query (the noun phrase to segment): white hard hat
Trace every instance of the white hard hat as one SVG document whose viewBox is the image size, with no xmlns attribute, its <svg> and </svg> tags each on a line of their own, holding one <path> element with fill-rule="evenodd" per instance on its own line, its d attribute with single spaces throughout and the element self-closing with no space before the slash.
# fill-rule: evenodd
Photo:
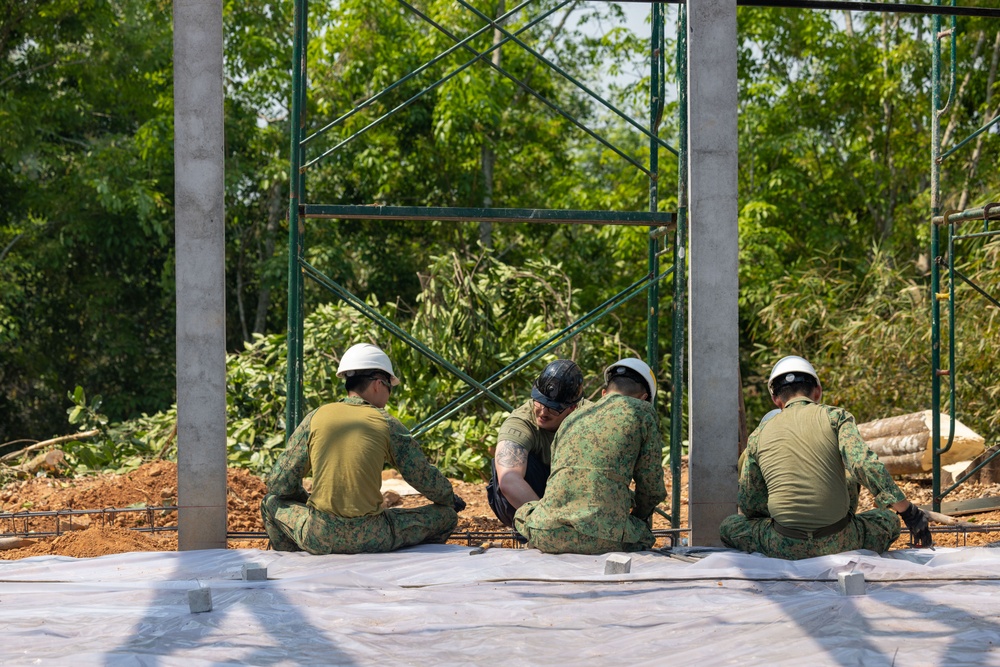
<svg viewBox="0 0 1000 667">
<path fill-rule="evenodd" d="M 392 386 L 398 385 L 400 381 L 395 374 L 389 357 L 377 346 L 366 343 L 352 345 L 342 356 L 337 371 L 337 376 L 341 378 L 350 377 L 365 371 L 381 370 L 389 374 Z"/>
<path fill-rule="evenodd" d="M 644 362 L 637 358 L 624 358 L 607 367 L 604 373 L 605 381 L 609 382 L 614 374 L 615 368 L 626 369 L 630 369 L 640 376 L 647 386 L 650 403 L 654 400 L 657 388 L 657 382 L 654 374 L 651 368 Z M 621 373 L 624 371 L 617 371 Z"/>
<path fill-rule="evenodd" d="M 800 375 L 805 374 L 811 376 L 819 385 L 819 378 L 813 366 L 805 359 L 799 356 L 791 355 L 783 358 L 778 361 L 773 368 L 768 381 L 768 389 L 772 396 L 775 395 L 775 388 L 776 380 L 780 380 L 779 386 L 796 381 L 796 375 Z"/>
</svg>

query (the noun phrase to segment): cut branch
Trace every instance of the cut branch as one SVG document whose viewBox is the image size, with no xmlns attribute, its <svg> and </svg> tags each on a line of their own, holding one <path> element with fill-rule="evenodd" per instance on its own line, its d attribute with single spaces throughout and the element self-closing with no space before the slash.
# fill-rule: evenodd
<svg viewBox="0 0 1000 667">
<path fill-rule="evenodd" d="M 100 434 L 100 430 L 95 429 L 93 430 L 62 436 L 39 442 L 18 451 L 6 454 L 0 457 L 0 461 L 10 460 L 31 452 L 50 446 L 65 442 L 89 438 L 96 436 Z"/>
</svg>

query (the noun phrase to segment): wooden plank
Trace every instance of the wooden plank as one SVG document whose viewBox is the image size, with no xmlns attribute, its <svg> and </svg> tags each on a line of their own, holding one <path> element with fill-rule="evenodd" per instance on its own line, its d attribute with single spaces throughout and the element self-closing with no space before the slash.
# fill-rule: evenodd
<svg viewBox="0 0 1000 667">
<path fill-rule="evenodd" d="M 959 501 L 950 501 L 942 503 L 941 513 L 952 516 L 960 516 L 993 511 L 1000 511 L 1000 497 L 996 496 L 989 497 L 963 500 Z M 929 504 L 925 505 L 919 505 L 922 510 L 931 510 L 932 506 Z"/>
</svg>

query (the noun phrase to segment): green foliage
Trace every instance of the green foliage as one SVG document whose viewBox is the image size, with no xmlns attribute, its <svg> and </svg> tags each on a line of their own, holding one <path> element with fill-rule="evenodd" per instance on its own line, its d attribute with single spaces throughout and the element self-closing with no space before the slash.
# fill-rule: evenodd
<svg viewBox="0 0 1000 667">
<path fill-rule="evenodd" d="M 76 384 L 101 387 L 105 409 L 118 418 L 142 407 L 169 406 L 173 338 L 172 309 L 171 204 L 166 193 L 172 191 L 170 112 L 170 58 L 169 7 L 145 1 L 28 2 L 13 5 L 5 15 L 0 48 L 0 254 L 0 403 L 0 440 L 10 432 L 54 432 L 63 396 Z"/>
<path fill-rule="evenodd" d="M 67 396 L 74 406 L 67 410 L 69 423 L 78 427 L 80 431 L 97 430 L 98 436 L 82 441 L 70 441 L 62 446 L 68 464 L 71 470 L 78 474 L 97 471 L 105 471 L 123 473 L 136 468 L 152 453 L 146 441 L 131 437 L 118 426 L 109 426 L 109 418 L 100 412 L 103 401 L 100 395 L 96 396 L 88 403 L 83 387 L 78 386 Z"/>
<path fill-rule="evenodd" d="M 99 442 L 71 446 L 74 465 L 93 469 L 125 466 L 137 456 L 171 456 L 174 444 L 173 142 L 170 4 L 159 0 L 0 0 L 0 306 L 0 438 L 59 433 L 65 393 L 71 392 L 73 426 L 101 425 Z M 927 406 L 928 307 L 930 50 L 926 17 L 746 7 L 739 10 L 739 199 L 741 368 L 751 421 L 769 408 L 759 388 L 775 356 L 798 350 L 818 363 L 830 397 L 866 418 Z M 649 161 L 649 140 L 512 42 L 495 54 L 511 78 L 479 61 L 432 88 L 475 56 L 465 48 L 431 62 L 455 40 L 399 6 L 347 0 L 310 6 L 310 92 L 305 116 L 308 134 L 343 119 L 308 143 L 311 158 L 344 141 L 343 148 L 309 169 L 309 199 L 335 203 L 645 210 L 651 201 L 648 177 L 525 88 L 529 87 L 642 165 Z M 308 221 L 306 260 L 474 378 L 486 377 L 646 273 L 648 246 L 643 228 L 510 224 L 491 226 L 492 251 L 483 251 L 477 223 Z M 292 2 L 240 3 L 225 1 L 226 238 L 229 458 L 233 464 L 266 471 L 283 445 L 284 335 L 287 264 L 288 151 Z M 343 394 L 335 373 L 339 352 L 359 339 L 388 348 L 406 383 L 390 407 L 413 427 L 465 389 L 461 382 L 312 283 L 306 283 L 306 404 L 310 409 Z M 574 3 L 518 37 L 645 125 L 649 111 L 644 87 L 607 76 L 648 69 L 648 43 L 624 28 L 618 5 Z M 959 285 L 962 302 L 956 328 L 961 418 L 994 438 L 1000 418 L 987 407 L 1000 390 L 989 347 L 995 339 L 995 309 Z M 952 145 L 995 115 L 995 26 L 983 19 L 960 20 L 957 93 L 944 118 L 943 145 Z M 600 371 L 612 358 L 645 352 L 646 299 L 642 295 L 496 390 L 510 404 L 524 399 L 532 375 L 555 356 L 576 358 L 587 374 L 587 392 L 596 395 Z M 452 475 L 481 477 L 502 410 L 481 398 L 421 438 L 426 451 Z M 1000 136 L 988 131 L 942 167 L 942 208 L 965 208 L 997 199 L 1000 173 L 990 167 Z M 484 26 L 482 16 L 450 1 L 430 0 L 419 7 L 451 34 L 463 37 Z M 963 258 L 963 270 L 985 284 L 998 284 L 995 246 L 982 244 Z M 675 208 L 676 161 L 660 151 L 659 210 Z M 555 5 L 547 0 L 512 16 L 503 26 L 514 32 Z M 664 369 L 669 362 L 668 283 L 663 283 L 660 338 Z M 659 133 L 677 143 L 676 101 L 668 98 Z M 471 38 L 469 47 L 482 54 L 495 42 L 492 28 Z M 106 397 L 87 404 L 80 385 Z M 496 6 L 476 2 L 481 14 L 493 17 Z M 387 88 L 427 62 L 419 76 Z"/>
<path fill-rule="evenodd" d="M 523 351 L 551 337 L 560 327 L 581 315 L 575 302 L 577 296 L 561 267 L 539 260 L 518 270 L 486 254 L 466 261 L 456 256 L 438 257 L 426 276 L 417 311 L 402 323 L 409 334 L 475 378 L 484 378 L 517 359 Z M 342 304 L 325 304 L 307 317 L 304 337 L 306 404 L 307 411 L 344 396 L 342 381 L 335 376 L 340 353 L 357 341 L 371 341 L 386 348 L 403 382 L 388 409 L 412 428 L 438 411 L 444 403 L 467 390 L 463 382 L 399 340 L 392 339 L 354 309 Z M 286 337 L 280 333 L 256 338 L 227 360 L 227 435 L 229 464 L 264 475 L 284 448 L 284 433 Z M 73 444 L 72 455 L 75 470 L 123 469 L 136 465 L 142 456 L 172 456 L 177 409 L 114 424 L 100 413 L 100 397 L 87 404 L 82 387 L 71 395 L 70 421 L 81 428 L 100 427 L 103 435 L 94 442 Z M 480 398 L 465 409 L 436 425 L 419 439 L 425 452 L 447 475 L 477 481 L 486 478 L 497 431 L 507 412 Z M 585 371 L 585 393 L 593 399 L 600 394 L 602 369 L 612 360 L 634 353 L 611 327 L 589 329 L 565 346 L 543 357 L 496 391 L 514 406 L 529 396 L 530 383 L 546 363 L 556 358 L 574 358 Z M 373 298 L 368 304 L 389 319 L 400 314 L 396 307 L 378 304 Z M 523 312 L 538 313 L 525 319 Z"/>
<path fill-rule="evenodd" d="M 748 415 L 755 420 L 770 408 L 764 387 L 773 362 L 785 354 L 800 354 L 810 359 L 819 373 L 827 401 L 850 409 L 861 422 L 930 408 L 930 307 L 926 276 L 916 276 L 910 268 L 897 266 L 885 252 L 875 246 L 859 278 L 833 257 L 819 257 L 808 270 L 776 281 L 772 303 L 760 312 L 758 337 L 775 341 L 774 347 L 761 347 L 754 357 L 755 374 L 743 379 L 758 391 L 748 391 Z M 1000 435 L 1000 424 L 995 407 L 1000 381 L 1000 370 L 989 350 L 998 333 L 997 308 L 964 283 L 956 286 L 955 350 L 956 354 L 956 413 L 961 421 L 993 443 Z M 996 260 L 1000 252 L 1000 243 L 965 249 L 960 270 L 978 285 L 988 287 L 1000 284 Z M 948 362 L 947 303 L 942 305 L 942 361 Z M 947 377 L 943 385 L 942 410 L 948 411 Z"/>
</svg>

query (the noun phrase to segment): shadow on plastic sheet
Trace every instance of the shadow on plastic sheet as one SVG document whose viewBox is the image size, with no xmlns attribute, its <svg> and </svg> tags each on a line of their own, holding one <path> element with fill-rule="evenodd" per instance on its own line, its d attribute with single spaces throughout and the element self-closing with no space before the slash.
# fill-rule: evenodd
<svg viewBox="0 0 1000 667">
<path fill-rule="evenodd" d="M 855 666 L 913 664 L 915 648 L 933 643 L 939 647 L 934 656 L 927 655 L 923 664 L 958 665 L 994 664 L 984 657 L 983 652 L 994 647 L 1000 634 L 1000 623 L 989 619 L 998 617 L 991 612 L 981 614 L 922 595 L 917 586 L 932 587 L 982 585 L 979 581 L 947 580 L 913 581 L 913 588 L 906 589 L 907 581 L 876 581 L 866 581 L 866 595 L 846 596 L 839 592 L 837 582 L 833 582 L 830 593 L 840 601 L 837 609 L 829 608 L 823 613 L 834 614 L 836 618 L 828 627 L 840 627 L 842 632 L 827 632 L 816 638 L 817 650 L 810 659 L 811 664 Z M 796 606 L 799 596 L 783 594 L 777 603 L 788 611 L 787 618 L 809 631 L 812 627 L 803 622 L 810 616 Z M 852 560 L 841 571 L 864 571 L 872 569 Z M 886 648 L 886 637 L 891 637 L 895 647 L 892 651 Z M 864 601 L 876 598 L 878 607 L 867 605 Z M 991 599 L 1000 591 L 979 594 Z M 929 559 L 920 556 L 914 562 L 924 562 Z M 892 594 L 879 595 L 882 590 Z M 891 615 L 891 608 L 899 610 Z M 874 639 L 882 640 L 877 646 Z"/>
<path fill-rule="evenodd" d="M 199 561 L 205 552 L 178 552 L 177 567 L 166 579 L 170 581 L 192 582 L 190 588 L 166 590 L 163 595 L 170 598 L 168 603 L 151 605 L 145 617 L 135 624 L 131 639 L 107 652 L 105 665 L 136 664 L 154 666 L 161 663 L 178 664 L 175 655 L 196 656 L 199 647 L 231 646 L 231 652 L 224 661 L 200 656 L 196 661 L 201 664 L 205 662 L 252 665 L 293 664 L 356 665 L 354 659 L 338 647 L 334 639 L 298 611 L 298 603 L 276 587 L 263 582 L 243 581 L 241 577 L 242 566 L 256 563 L 238 550 L 226 550 L 225 569 L 216 567 L 202 574 L 185 565 L 187 561 Z M 227 633 L 223 623 L 225 616 L 237 606 L 257 612 L 259 625 L 241 631 L 240 636 L 253 636 L 246 641 Z M 194 613 L 190 610 L 187 591 L 201 586 L 211 588 L 211 611 Z M 235 563 L 236 577 L 227 577 Z M 212 582 L 228 584 L 212 587 Z M 239 560 L 232 558 L 233 554 L 240 554 Z"/>
<path fill-rule="evenodd" d="M 764 594 L 783 616 L 766 624 L 796 624 L 815 646 L 802 665 L 842 665 L 846 667 L 886 665 L 973 665 L 998 664 L 994 655 L 1000 635 L 1000 617 L 996 613 L 1000 582 L 957 579 L 866 581 L 866 595 L 846 596 L 841 594 L 836 580 L 789 578 L 776 584 L 785 584 Z M 659 554 L 697 562 L 697 558 L 685 558 L 692 554 L 702 556 L 718 552 L 744 553 L 733 548 L 682 548 L 653 551 Z M 566 596 L 576 601 L 613 596 L 624 599 L 644 591 L 626 589 L 614 591 L 584 591 Z M 866 574 L 878 566 L 861 559 L 852 558 L 834 571 L 856 571 Z M 924 566 L 934 557 L 933 552 L 921 551 L 906 554 L 904 560 Z M 688 584 L 672 582 L 670 592 L 704 589 L 696 580 Z M 740 631 L 730 626 L 730 633 L 737 643 Z M 762 561 L 789 562 L 756 554 Z M 921 654 L 929 645 L 934 647 L 933 654 Z M 860 551 L 861 555 L 876 557 L 876 552 Z M 768 664 L 748 658 L 747 664 Z M 966 601 L 949 604 L 947 598 Z M 757 620 L 747 617 L 751 627 Z M 937 591 L 933 597 L 924 591 Z"/>
</svg>

